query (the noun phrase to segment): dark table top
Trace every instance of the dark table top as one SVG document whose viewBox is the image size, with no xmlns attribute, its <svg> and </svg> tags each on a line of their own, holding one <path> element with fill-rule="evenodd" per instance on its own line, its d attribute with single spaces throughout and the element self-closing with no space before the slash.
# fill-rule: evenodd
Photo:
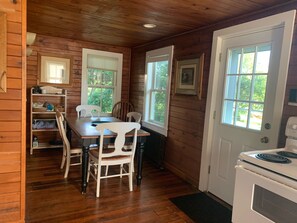
<svg viewBox="0 0 297 223">
<path fill-rule="evenodd" d="M 122 122 L 122 121 L 116 118 L 112 117 L 93 117 L 79 118 L 76 116 L 68 116 L 70 117 L 65 117 L 66 120 L 68 125 L 75 134 L 82 139 L 86 139 L 97 138 L 100 136 L 100 132 L 96 129 L 96 125 L 101 124 L 99 123 L 114 122 Z M 137 132 L 137 136 L 148 136 L 151 134 L 141 129 Z M 105 137 L 109 137 L 106 135 L 110 135 L 110 139 L 111 138 L 115 136 L 115 134 L 109 131 L 105 133 Z M 133 133 L 131 131 L 131 137 Z"/>
</svg>

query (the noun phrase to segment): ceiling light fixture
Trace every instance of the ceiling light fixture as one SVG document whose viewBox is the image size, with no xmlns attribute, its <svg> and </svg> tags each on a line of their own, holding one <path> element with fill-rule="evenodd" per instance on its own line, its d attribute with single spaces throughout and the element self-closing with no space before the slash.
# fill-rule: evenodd
<svg viewBox="0 0 297 223">
<path fill-rule="evenodd" d="M 152 29 L 150 28 L 155 28 L 157 26 L 154 24 L 146 24 L 142 25 L 146 28 Z"/>
</svg>

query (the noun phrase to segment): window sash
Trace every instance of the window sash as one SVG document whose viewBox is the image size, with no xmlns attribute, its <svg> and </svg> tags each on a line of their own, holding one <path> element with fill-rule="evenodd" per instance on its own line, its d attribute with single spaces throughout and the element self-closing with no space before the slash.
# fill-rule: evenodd
<svg viewBox="0 0 297 223">
<path fill-rule="evenodd" d="M 146 70 L 145 83 L 144 106 L 144 117 L 142 122 L 143 126 L 151 129 L 163 135 L 167 136 L 168 122 L 168 114 L 170 94 L 171 79 L 172 63 L 173 50 L 174 46 L 170 46 L 159 49 L 147 52 L 146 57 Z M 156 62 L 161 62 L 164 61 L 168 61 L 167 68 L 167 77 L 166 88 L 163 82 L 163 86 L 157 87 L 155 83 L 156 79 L 156 75 L 154 67 Z M 158 109 L 154 107 L 155 105 L 153 101 L 153 94 L 158 93 L 164 93 L 165 96 L 163 106 L 164 104 L 164 116 L 159 118 L 164 119 L 163 123 L 156 119 L 155 114 L 151 113 L 163 108 L 158 108 Z M 158 99 L 162 101 L 162 97 Z"/>
</svg>

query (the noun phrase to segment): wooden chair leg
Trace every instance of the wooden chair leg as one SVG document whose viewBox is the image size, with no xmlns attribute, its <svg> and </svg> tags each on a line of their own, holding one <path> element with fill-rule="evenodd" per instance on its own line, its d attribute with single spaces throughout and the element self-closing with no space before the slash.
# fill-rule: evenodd
<svg viewBox="0 0 297 223">
<path fill-rule="evenodd" d="M 129 166 L 129 190 L 132 191 L 133 191 L 133 176 L 132 167 L 130 163 Z"/>
<path fill-rule="evenodd" d="M 96 193 L 96 197 L 99 197 L 100 195 L 100 185 L 101 171 L 101 167 L 102 166 L 98 165 L 97 174 L 97 178 Z"/>
<path fill-rule="evenodd" d="M 108 174 L 108 170 L 109 166 L 107 165 L 106 164 L 105 172 L 105 176 L 109 175 Z"/>
<path fill-rule="evenodd" d="M 61 164 L 60 169 L 64 169 L 63 168 L 65 164 L 66 158 L 66 151 L 63 147 L 63 153 L 62 160 Z"/>
<path fill-rule="evenodd" d="M 122 163 L 120 166 L 120 178 L 122 178 L 123 169 L 124 167 Z"/>
<path fill-rule="evenodd" d="M 66 161 L 66 167 L 64 177 L 65 178 L 69 177 L 68 176 L 68 174 L 70 166 L 70 156 L 71 155 L 67 156 Z"/>
</svg>

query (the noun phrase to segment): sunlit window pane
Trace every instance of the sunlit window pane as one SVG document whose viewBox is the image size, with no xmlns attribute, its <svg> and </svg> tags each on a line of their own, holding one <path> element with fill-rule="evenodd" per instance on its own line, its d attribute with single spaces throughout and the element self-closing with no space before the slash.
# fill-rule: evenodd
<svg viewBox="0 0 297 223">
<path fill-rule="evenodd" d="M 261 130 L 262 121 L 263 115 L 263 111 L 264 105 L 262 104 L 255 103 L 251 105 L 252 108 L 250 114 L 249 127 L 250 129 Z"/>
<path fill-rule="evenodd" d="M 224 106 L 222 120 L 223 123 L 233 125 L 234 121 L 235 102 L 233 101 L 225 100 L 224 102 Z"/>
<path fill-rule="evenodd" d="M 252 98 L 253 101 L 264 102 L 265 98 L 266 88 L 267 79 L 267 75 L 255 75 L 254 78 L 254 89 L 253 93 Z"/>
<path fill-rule="evenodd" d="M 227 76 L 226 80 L 225 93 L 225 99 L 236 99 L 237 84 L 238 76 L 236 75 L 232 76 Z"/>
<path fill-rule="evenodd" d="M 165 112 L 166 106 L 165 108 L 166 100 L 166 93 L 164 92 L 159 92 L 153 91 L 151 97 L 151 104 L 150 119 L 156 122 L 164 124 L 165 116 Z"/>
<path fill-rule="evenodd" d="M 95 68 L 88 68 L 88 74 L 87 78 L 88 84 L 88 104 L 93 105 L 97 105 L 101 107 L 101 111 L 104 113 L 111 113 L 113 104 L 114 92 L 115 87 L 114 84 L 114 79 L 116 72 L 114 71 L 103 70 Z"/>
<path fill-rule="evenodd" d="M 266 45 L 258 47 L 257 57 L 255 73 L 268 73 L 269 65 L 271 50 L 271 45 Z"/>
<path fill-rule="evenodd" d="M 91 105 L 96 105 L 100 106 L 101 90 L 100 88 L 92 88 L 88 87 L 88 104 Z"/>
<path fill-rule="evenodd" d="M 238 99 L 241 100 L 248 100 L 250 99 L 251 87 L 252 75 L 241 75 L 239 81 L 240 81 L 239 88 L 239 94 Z"/>
<path fill-rule="evenodd" d="M 253 69 L 255 54 L 255 47 L 248 47 L 250 48 L 245 48 L 243 51 L 242 66 L 241 73 L 244 74 L 249 74 L 253 73 Z"/>
<path fill-rule="evenodd" d="M 226 73 L 229 74 L 237 74 L 239 73 L 240 63 L 242 53 L 241 48 L 239 49 L 235 49 L 229 50 L 228 55 L 228 60 Z"/>
<path fill-rule="evenodd" d="M 249 103 L 239 102 L 237 104 L 236 115 L 235 124 L 236 126 L 245 127 L 247 126 L 248 114 L 249 107 Z"/>
<path fill-rule="evenodd" d="M 103 114 L 104 113 L 110 113 L 112 112 L 113 102 L 114 94 L 114 90 L 110 88 L 102 88 L 102 92 L 101 94 L 102 100 L 101 105 Z"/>
<path fill-rule="evenodd" d="M 49 78 L 48 76 L 49 82 L 54 83 L 63 83 L 64 77 L 65 76 L 64 73 L 65 72 L 64 67 L 63 65 L 55 64 L 51 64 L 50 62 L 49 67 Z"/>
<path fill-rule="evenodd" d="M 115 72 L 113 71 L 102 71 L 102 85 L 109 86 L 113 86 L 114 84 L 114 80 Z"/>
<path fill-rule="evenodd" d="M 88 70 L 88 85 L 100 85 L 101 83 L 101 77 L 102 71 L 98 69 L 94 69 L 90 68 Z"/>
<path fill-rule="evenodd" d="M 154 88 L 162 90 L 167 89 L 168 71 L 168 61 L 158 61 L 160 62 L 155 62 L 155 77 Z"/>
</svg>

